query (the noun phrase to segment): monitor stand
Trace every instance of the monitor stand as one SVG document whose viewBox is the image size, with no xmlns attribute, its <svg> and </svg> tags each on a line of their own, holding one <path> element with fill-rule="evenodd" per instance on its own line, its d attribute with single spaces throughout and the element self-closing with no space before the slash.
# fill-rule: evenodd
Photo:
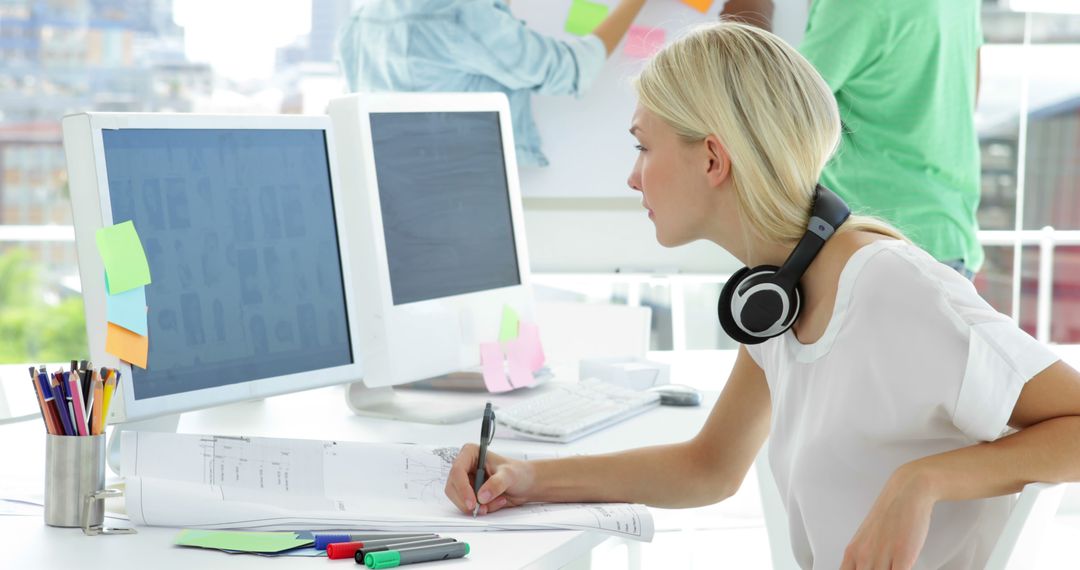
<svg viewBox="0 0 1080 570">
<path fill-rule="evenodd" d="M 141 431 L 175 433 L 178 427 L 180 419 L 180 414 L 169 414 L 152 418 L 136 421 L 122 423 L 113 425 L 107 447 L 107 462 L 111 470 L 117 475 L 121 475 L 122 451 L 122 431 Z"/>
<path fill-rule="evenodd" d="M 362 416 L 429 424 L 455 424 L 481 419 L 485 404 L 493 395 L 487 389 L 481 373 L 476 369 L 469 369 L 393 387 L 370 388 L 359 382 L 348 384 L 345 393 L 346 403 L 353 412 Z M 535 386 L 553 378 L 552 371 L 546 366 L 534 373 Z"/>
<path fill-rule="evenodd" d="M 396 390 L 390 387 L 368 388 L 361 381 L 347 385 L 345 393 L 346 403 L 353 412 L 362 416 L 429 424 L 453 424 L 476 420 L 482 417 L 487 392 L 469 392 L 442 390 Z"/>
</svg>

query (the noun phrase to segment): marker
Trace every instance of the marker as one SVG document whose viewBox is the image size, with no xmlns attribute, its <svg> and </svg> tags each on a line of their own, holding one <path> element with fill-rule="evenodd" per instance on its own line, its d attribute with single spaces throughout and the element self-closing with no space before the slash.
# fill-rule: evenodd
<svg viewBox="0 0 1080 570">
<path fill-rule="evenodd" d="M 325 550 L 328 544 L 346 542 L 363 542 L 392 539 L 422 539 L 437 538 L 438 535 L 431 533 L 392 533 L 388 534 L 368 533 L 360 534 L 315 534 L 315 548 L 318 550 Z"/>
<path fill-rule="evenodd" d="M 470 548 L 468 543 L 460 542 L 426 547 L 412 548 L 369 553 L 365 555 L 365 566 L 373 569 L 392 568 L 402 565 L 447 559 L 462 558 L 469 554 Z"/>
<path fill-rule="evenodd" d="M 405 542 L 398 544 L 367 547 L 360 548 L 354 555 L 354 559 L 357 564 L 364 564 L 365 557 L 368 553 L 392 550 L 402 550 L 408 548 L 413 548 L 430 546 L 458 542 L 453 538 L 438 538 L 432 539 L 419 540 L 414 542 Z"/>
<path fill-rule="evenodd" d="M 383 546 L 394 547 L 407 544 L 411 541 L 422 540 L 427 540 L 433 538 L 440 538 L 433 534 L 428 536 L 416 539 L 402 538 L 385 538 L 377 540 L 338 542 L 333 542 L 326 545 L 326 550 L 329 557 L 335 559 L 352 558 L 360 548 Z"/>
</svg>

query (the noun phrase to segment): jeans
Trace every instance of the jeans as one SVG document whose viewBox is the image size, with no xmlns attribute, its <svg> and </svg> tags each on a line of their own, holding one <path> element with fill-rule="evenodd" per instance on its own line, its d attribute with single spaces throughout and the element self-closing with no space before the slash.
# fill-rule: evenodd
<svg viewBox="0 0 1080 570">
<path fill-rule="evenodd" d="M 970 281 L 973 281 L 975 274 L 964 263 L 964 259 L 955 259 L 951 260 L 943 261 L 944 264 L 955 270 Z"/>
</svg>

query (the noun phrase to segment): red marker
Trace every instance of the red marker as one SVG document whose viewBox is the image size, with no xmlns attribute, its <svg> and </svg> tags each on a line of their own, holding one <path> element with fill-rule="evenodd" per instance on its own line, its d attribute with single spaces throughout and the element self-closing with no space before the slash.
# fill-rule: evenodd
<svg viewBox="0 0 1080 570">
<path fill-rule="evenodd" d="M 357 550 L 363 548 L 365 542 L 357 541 L 350 542 L 332 543 L 327 545 L 326 551 L 329 559 L 336 559 L 353 558 Z"/>
</svg>

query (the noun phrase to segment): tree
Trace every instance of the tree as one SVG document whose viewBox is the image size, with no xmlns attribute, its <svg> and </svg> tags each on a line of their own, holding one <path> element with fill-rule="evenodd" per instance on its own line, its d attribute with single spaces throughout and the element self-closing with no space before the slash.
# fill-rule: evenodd
<svg viewBox="0 0 1080 570">
<path fill-rule="evenodd" d="M 83 305 L 80 297 L 70 296 L 55 304 L 46 303 L 37 269 L 29 252 L 23 249 L 11 249 L 0 256 L 0 363 L 55 362 L 86 358 L 88 351 Z"/>
</svg>

